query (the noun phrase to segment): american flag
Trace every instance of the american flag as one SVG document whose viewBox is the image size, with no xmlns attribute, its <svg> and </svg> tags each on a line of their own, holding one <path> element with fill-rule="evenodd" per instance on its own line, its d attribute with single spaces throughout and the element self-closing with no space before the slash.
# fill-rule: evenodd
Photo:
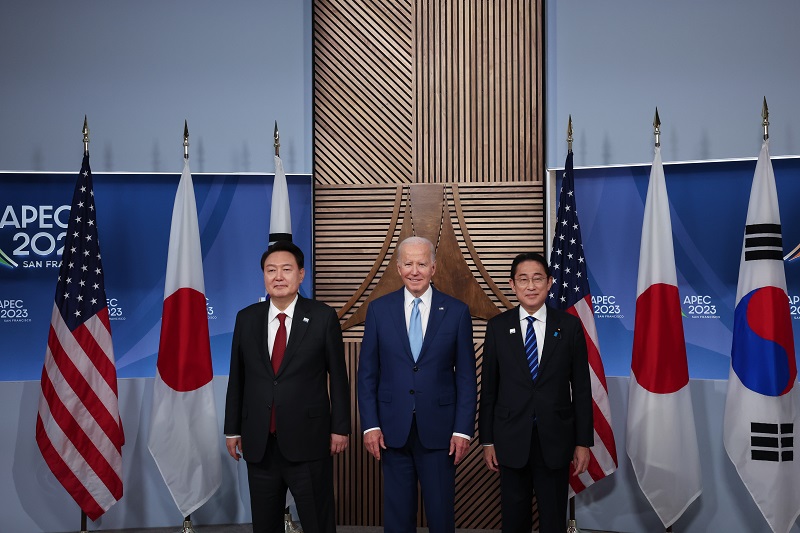
<svg viewBox="0 0 800 533">
<path fill-rule="evenodd" d="M 574 190 L 573 154 L 570 150 L 566 160 L 559 201 L 553 244 L 550 259 L 550 267 L 554 280 L 548 300 L 549 306 L 563 310 L 578 317 L 582 323 L 588 350 L 593 401 L 594 445 L 591 449 L 590 463 L 587 472 L 578 476 L 570 474 L 570 498 L 598 480 L 614 472 L 618 464 L 609 406 L 607 387 L 598 341 L 577 212 Z"/>
<path fill-rule="evenodd" d="M 64 249 L 59 273 L 43 371 L 36 429 L 36 440 L 43 456 L 54 475 L 90 519 L 96 520 L 123 495 L 121 449 L 125 441 L 119 416 L 116 372 L 98 236 L 93 188 L 88 154 L 85 154 L 73 197 Z"/>
</svg>

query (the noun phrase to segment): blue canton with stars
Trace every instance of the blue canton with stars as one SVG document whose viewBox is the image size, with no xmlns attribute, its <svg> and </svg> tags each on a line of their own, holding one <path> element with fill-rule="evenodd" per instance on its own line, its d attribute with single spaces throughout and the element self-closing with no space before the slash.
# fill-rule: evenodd
<svg viewBox="0 0 800 533">
<path fill-rule="evenodd" d="M 567 309 L 571 307 L 590 293 L 576 206 L 574 191 L 573 153 L 569 152 L 566 162 L 561 186 L 554 237 L 550 259 L 550 268 L 554 281 L 549 294 L 548 303 L 552 308 Z"/>
<path fill-rule="evenodd" d="M 71 205 L 68 227 L 56 291 L 55 301 L 68 328 L 73 331 L 101 310 L 107 306 L 104 284 L 104 279 L 95 220 L 96 216 L 92 178 L 88 155 L 84 155 L 80 175 L 76 184 Z"/>
</svg>

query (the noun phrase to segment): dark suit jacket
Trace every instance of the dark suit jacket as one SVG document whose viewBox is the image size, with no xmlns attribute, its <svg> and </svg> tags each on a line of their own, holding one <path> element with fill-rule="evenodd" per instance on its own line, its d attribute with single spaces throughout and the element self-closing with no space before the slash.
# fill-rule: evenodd
<svg viewBox="0 0 800 533">
<path fill-rule="evenodd" d="M 241 435 L 243 456 L 249 462 L 261 462 L 269 436 L 271 408 L 276 405 L 277 440 L 282 454 L 290 461 L 306 461 L 320 459 L 330 455 L 330 433 L 345 435 L 350 434 L 350 396 L 341 330 L 337 315 L 332 308 L 314 300 L 298 297 L 283 361 L 276 375 L 273 371 L 268 351 L 268 321 L 269 302 L 256 303 L 240 311 L 237 315 L 232 343 L 231 362 L 225 412 L 224 433 L 228 435 Z"/>
<path fill-rule="evenodd" d="M 466 304 L 434 289 L 431 302 L 431 308 L 423 343 L 417 362 L 413 361 L 407 332 L 404 311 L 404 293 L 401 289 L 375 300 L 369 304 L 359 362 L 358 377 L 358 395 L 362 429 L 381 427 L 387 447 L 401 448 L 408 439 L 414 409 L 420 441 L 425 447 L 431 449 L 448 448 L 453 432 L 473 436 L 476 405 L 476 371 L 471 317 Z"/>
<path fill-rule="evenodd" d="M 547 466 L 554 469 L 566 467 L 571 460 L 576 445 L 590 447 L 593 443 L 592 396 L 585 338 L 580 321 L 572 315 L 551 308 L 547 309 L 544 349 L 536 383 L 532 381 L 525 354 L 523 337 L 520 331 L 519 308 L 515 308 L 493 318 L 488 322 L 483 356 L 481 397 L 479 415 L 479 436 L 482 444 L 494 444 L 498 462 L 505 467 L 520 468 L 526 464 L 529 456 L 534 415 L 538 426 L 542 452 Z"/>
</svg>

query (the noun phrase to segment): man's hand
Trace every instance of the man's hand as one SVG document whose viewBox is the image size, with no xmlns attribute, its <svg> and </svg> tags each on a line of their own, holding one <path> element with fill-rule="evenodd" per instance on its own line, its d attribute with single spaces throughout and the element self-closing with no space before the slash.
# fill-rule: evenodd
<svg viewBox="0 0 800 533">
<path fill-rule="evenodd" d="M 482 445 L 483 450 L 484 460 L 487 467 L 490 471 L 498 472 L 498 462 L 496 456 L 495 449 L 494 445 Z"/>
<path fill-rule="evenodd" d="M 450 442 L 449 455 L 454 455 L 454 464 L 459 464 L 469 451 L 469 439 L 464 438 L 456 435 L 453 435 Z"/>
<path fill-rule="evenodd" d="M 573 460 L 572 462 L 574 469 L 575 474 L 580 474 L 584 473 L 587 469 L 589 463 L 590 457 L 590 452 L 589 448 L 582 446 L 576 446 L 574 452 Z"/>
<path fill-rule="evenodd" d="M 331 434 L 330 444 L 331 456 L 338 454 L 342 452 L 347 448 L 349 440 L 349 436 L 336 434 Z"/>
<path fill-rule="evenodd" d="M 240 437 L 236 437 L 232 438 L 226 438 L 226 447 L 230 455 L 238 462 L 241 457 L 242 449 Z"/>
<path fill-rule="evenodd" d="M 368 432 L 364 434 L 363 439 L 366 450 L 380 462 L 380 449 L 386 449 L 382 432 L 379 428 Z"/>
</svg>

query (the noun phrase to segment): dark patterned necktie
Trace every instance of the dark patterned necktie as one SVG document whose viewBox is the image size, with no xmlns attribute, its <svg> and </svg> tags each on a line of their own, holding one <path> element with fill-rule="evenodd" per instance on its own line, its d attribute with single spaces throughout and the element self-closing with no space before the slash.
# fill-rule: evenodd
<svg viewBox="0 0 800 533">
<path fill-rule="evenodd" d="M 533 382 L 537 380 L 539 366 L 538 349 L 534 326 L 535 318 L 531 316 L 527 316 L 528 326 L 525 338 L 525 349 L 528 365 Z"/>
</svg>

